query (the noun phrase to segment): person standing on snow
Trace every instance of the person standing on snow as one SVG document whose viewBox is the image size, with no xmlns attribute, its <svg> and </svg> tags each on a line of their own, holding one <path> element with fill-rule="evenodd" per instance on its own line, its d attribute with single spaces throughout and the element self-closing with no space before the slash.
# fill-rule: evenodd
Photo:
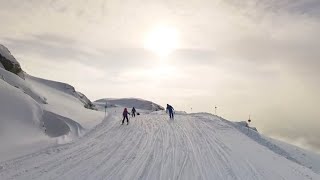
<svg viewBox="0 0 320 180">
<path fill-rule="evenodd" d="M 174 119 L 174 109 L 171 105 L 167 104 L 167 106 L 166 111 L 170 113 L 169 114 L 170 119 Z"/>
<path fill-rule="evenodd" d="M 134 106 L 131 111 L 132 115 L 132 117 L 135 117 L 136 110 Z"/>
<path fill-rule="evenodd" d="M 129 114 L 130 116 L 130 114 L 127 110 L 127 108 L 124 108 L 123 114 L 123 118 L 122 123 L 123 125 L 126 118 L 127 120 L 127 126 L 129 124 L 128 115 Z"/>
</svg>

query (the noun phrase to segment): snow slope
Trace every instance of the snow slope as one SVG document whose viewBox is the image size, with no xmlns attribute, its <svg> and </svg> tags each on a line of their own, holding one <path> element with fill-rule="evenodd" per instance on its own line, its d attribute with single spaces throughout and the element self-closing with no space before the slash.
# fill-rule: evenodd
<svg viewBox="0 0 320 180">
<path fill-rule="evenodd" d="M 25 74 L 25 80 L 10 72 L 0 68 L 0 85 L 1 89 L 0 96 L 0 141 L 2 144 L 0 147 L 0 161 L 6 160 L 44 148 L 59 143 L 67 143 L 78 137 L 82 136 L 85 132 L 99 124 L 103 120 L 104 114 L 84 107 L 85 103 L 82 99 L 87 97 L 83 96 L 81 97 L 76 91 L 73 95 L 70 91 L 74 91 L 74 88 L 69 85 L 64 84 L 67 88 L 63 88 L 60 83 L 41 79 Z"/>
<path fill-rule="evenodd" d="M 31 152 L 29 150 L 34 149 L 29 145 L 33 144 L 34 145 L 47 140 L 45 135 L 41 128 L 42 126 L 42 117 L 43 111 L 40 104 L 39 105 L 36 101 L 19 89 L 11 85 L 0 79 L 0 103 L 1 101 L 0 110 L 0 140 L 1 144 L 0 149 L 0 160 L 7 159 L 13 157 L 17 154 L 19 154 L 21 148 L 25 147 L 27 152 Z"/>
<path fill-rule="evenodd" d="M 311 169 L 315 172 L 319 174 L 320 174 L 320 158 L 319 154 L 314 153 L 300 148 L 293 145 L 282 142 L 278 140 L 265 137 L 267 139 L 273 143 L 274 144 L 280 147 L 286 151 L 291 157 L 296 159 L 299 163 Z"/>
<path fill-rule="evenodd" d="M 85 108 L 86 103 L 89 101 L 82 93 L 80 97 L 80 95 L 72 86 L 64 83 L 52 81 L 34 77 L 29 75 L 25 76 L 26 81 L 36 89 L 38 93 L 47 98 L 48 103 L 42 107 L 46 110 L 73 120 L 80 124 L 83 128 L 88 129 L 92 128 L 98 124 L 103 120 L 104 114 L 100 112 L 90 109 Z"/>
<path fill-rule="evenodd" d="M 208 114 L 177 114 L 174 121 L 169 121 L 165 112 L 159 112 L 141 115 L 131 119 L 129 125 L 120 125 L 121 113 L 122 108 L 109 108 L 108 116 L 102 123 L 80 139 L 78 139 L 72 143 L 50 148 L 20 158 L 0 163 L 0 179 L 241 179 L 246 180 L 269 179 L 286 179 L 291 180 L 320 179 L 320 175 L 306 167 L 276 153 L 251 138 L 224 120 Z"/>
<path fill-rule="evenodd" d="M 0 68 L 0 88 L 1 86 L 0 99 L 1 103 L 0 108 L 0 140 L 2 144 L 0 147 L 0 161 L 6 160 L 60 143 L 67 143 L 78 137 L 82 136 L 85 132 L 94 127 L 102 121 L 104 117 L 104 113 L 85 108 L 86 100 L 84 95 L 80 96 L 80 94 L 74 90 L 72 86 L 65 84 L 41 79 L 25 74 L 25 80 L 10 72 Z"/>
<path fill-rule="evenodd" d="M 76 91 L 71 85 L 42 79 L 31 76 L 23 72 L 18 61 L 13 56 L 8 49 L 0 45 L 0 103 L 0 140 L 1 144 L 0 149 L 0 161 L 4 161 L 10 159 L 58 144 L 69 142 L 81 136 L 86 132 L 100 123 L 103 119 L 105 113 L 97 112 L 86 108 L 93 108 L 91 101 L 84 95 Z"/>
</svg>

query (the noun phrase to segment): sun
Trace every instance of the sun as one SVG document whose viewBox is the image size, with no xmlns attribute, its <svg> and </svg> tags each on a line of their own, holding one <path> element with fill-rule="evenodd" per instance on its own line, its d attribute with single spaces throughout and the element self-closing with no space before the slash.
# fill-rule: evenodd
<svg viewBox="0 0 320 180">
<path fill-rule="evenodd" d="M 172 27 L 166 26 L 159 26 L 155 28 L 148 34 L 148 35 L 145 42 L 144 47 L 149 50 L 150 50 L 160 56 L 167 56 L 177 48 L 178 44 L 178 33 L 176 29 Z"/>
</svg>

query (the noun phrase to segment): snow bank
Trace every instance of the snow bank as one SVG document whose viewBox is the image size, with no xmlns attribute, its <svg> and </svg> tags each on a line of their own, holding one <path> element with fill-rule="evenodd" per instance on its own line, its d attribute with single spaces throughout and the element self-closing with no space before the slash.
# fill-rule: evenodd
<svg viewBox="0 0 320 180">
<path fill-rule="evenodd" d="M 241 127 L 243 127 L 248 128 L 257 132 L 259 131 L 254 127 L 252 127 L 248 124 L 249 123 L 245 121 L 241 121 L 239 122 L 233 122 L 236 124 Z"/>
<path fill-rule="evenodd" d="M 224 122 L 228 124 L 236 129 L 251 139 L 255 142 L 265 147 L 275 153 L 293 162 L 303 166 L 310 169 L 314 172 L 320 174 L 320 157 L 318 154 L 312 153 L 292 145 L 276 140 L 266 137 L 258 132 L 256 128 L 249 127 L 247 122 L 244 121 L 240 122 L 233 122 L 229 121 L 217 116 L 207 113 L 197 113 L 193 114 L 195 115 L 213 120 L 219 120 Z"/>
<path fill-rule="evenodd" d="M 69 142 L 82 135 L 90 129 L 94 127 L 103 120 L 104 113 L 93 111 L 94 107 L 90 100 L 84 94 L 77 92 L 73 86 L 63 83 L 46 80 L 34 77 L 23 72 L 18 61 L 12 55 L 8 49 L 0 44 L 0 99 L 1 103 L 0 108 L 0 140 L 1 144 L 0 149 L 0 161 L 2 161 L 32 152 L 52 145 Z"/>
<path fill-rule="evenodd" d="M 83 135 L 90 129 L 94 127 L 103 120 L 104 114 L 100 112 L 87 109 L 84 106 L 84 102 L 90 101 L 82 94 L 77 93 L 72 86 L 66 84 L 53 82 L 54 81 L 41 80 L 26 74 L 26 79 L 21 79 L 16 75 L 4 69 L 0 68 L 0 99 L 1 103 L 0 108 L 0 140 L 1 144 L 0 149 L 0 161 L 2 161 L 22 155 L 33 152 L 40 149 L 57 144 L 67 143 Z"/>
<path fill-rule="evenodd" d="M 0 79 L 0 115 L 0 140 L 1 144 L 0 149 L 0 161 L 6 158 L 14 156 L 20 153 L 15 152 L 23 146 L 29 144 L 36 144 L 48 139 L 43 132 L 42 128 L 42 117 L 43 111 L 40 105 L 29 96 L 25 94 L 20 90 L 10 85 L 4 81 Z"/>
<path fill-rule="evenodd" d="M 43 119 L 43 123 L 45 130 L 46 134 L 51 137 L 67 136 L 78 137 L 83 135 L 84 134 L 84 130 L 80 124 L 70 119 L 51 112 L 45 111 L 44 110 Z"/>
<path fill-rule="evenodd" d="M 43 118 L 43 125 L 45 129 L 45 133 L 50 137 L 57 137 L 57 142 L 60 144 L 68 143 L 76 138 L 83 136 L 85 134 L 85 130 L 80 124 L 73 120 L 48 111 L 44 111 Z"/>
<path fill-rule="evenodd" d="M 316 153 L 311 152 L 298 147 L 281 141 L 266 137 L 262 137 L 265 139 L 269 141 L 285 150 L 289 155 L 297 160 L 301 164 L 309 168 L 315 172 L 319 174 L 320 174 L 320 155 Z"/>
</svg>

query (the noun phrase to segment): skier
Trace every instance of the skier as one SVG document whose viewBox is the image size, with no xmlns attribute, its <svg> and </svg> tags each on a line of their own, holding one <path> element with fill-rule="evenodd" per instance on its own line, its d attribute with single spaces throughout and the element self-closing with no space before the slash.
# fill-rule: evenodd
<svg viewBox="0 0 320 180">
<path fill-rule="evenodd" d="M 127 108 L 124 108 L 123 114 L 123 118 L 122 123 L 123 125 L 126 118 L 127 120 L 127 126 L 129 124 L 128 115 L 129 114 L 130 116 L 130 114 L 127 110 Z"/>
<path fill-rule="evenodd" d="M 132 117 L 135 117 L 136 110 L 134 106 L 131 111 L 132 115 Z"/>
<path fill-rule="evenodd" d="M 174 119 L 174 111 L 173 113 L 174 109 L 171 105 L 167 104 L 167 106 L 166 111 L 170 113 L 169 114 L 170 119 Z"/>
</svg>

